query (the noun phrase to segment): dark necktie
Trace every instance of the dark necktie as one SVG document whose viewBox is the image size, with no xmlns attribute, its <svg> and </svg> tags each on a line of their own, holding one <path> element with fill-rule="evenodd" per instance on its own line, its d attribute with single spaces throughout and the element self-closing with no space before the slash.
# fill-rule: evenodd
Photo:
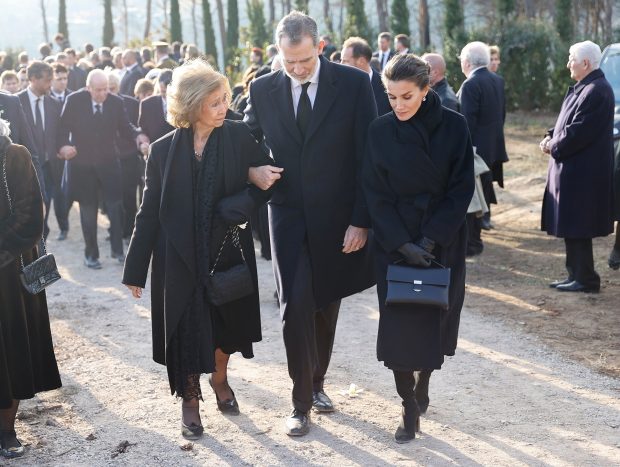
<svg viewBox="0 0 620 467">
<path fill-rule="evenodd" d="M 42 98 L 38 97 L 35 102 L 35 136 L 38 148 L 42 157 L 45 152 L 45 142 L 44 129 L 40 105 Z"/>
<path fill-rule="evenodd" d="M 101 106 L 100 104 L 96 104 L 95 107 L 95 111 L 94 116 L 96 121 L 99 122 L 101 121 L 102 117 L 102 113 Z"/>
<path fill-rule="evenodd" d="M 308 87 L 312 83 L 309 82 L 302 84 L 302 90 L 297 109 L 297 115 L 296 119 L 297 125 L 304 139 L 311 119 L 312 111 L 312 107 L 308 93 Z"/>
</svg>

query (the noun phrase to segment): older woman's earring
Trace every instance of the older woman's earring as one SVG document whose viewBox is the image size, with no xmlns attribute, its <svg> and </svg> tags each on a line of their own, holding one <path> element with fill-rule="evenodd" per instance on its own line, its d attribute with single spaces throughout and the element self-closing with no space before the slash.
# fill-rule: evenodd
<svg viewBox="0 0 620 467">
<path fill-rule="evenodd" d="M 422 100 L 424 103 L 427 99 L 426 95 L 425 95 Z"/>
</svg>

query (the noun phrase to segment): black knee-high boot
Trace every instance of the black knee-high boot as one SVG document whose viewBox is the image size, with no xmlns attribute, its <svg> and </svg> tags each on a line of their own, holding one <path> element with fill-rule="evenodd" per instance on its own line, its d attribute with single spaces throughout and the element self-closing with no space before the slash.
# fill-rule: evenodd
<svg viewBox="0 0 620 467">
<path fill-rule="evenodd" d="M 405 372 L 393 370 L 398 395 L 403 399 L 402 405 L 403 405 L 401 420 L 395 434 L 395 440 L 399 443 L 404 443 L 414 439 L 416 431 L 419 431 L 419 423 L 420 411 L 416 400 L 414 391 L 415 379 L 413 371 L 409 372 Z"/>
<path fill-rule="evenodd" d="M 415 372 L 415 397 L 417 401 L 420 412 L 422 414 L 426 413 L 429 405 L 429 394 L 428 396 L 430 376 L 433 370 L 426 369 Z"/>
</svg>

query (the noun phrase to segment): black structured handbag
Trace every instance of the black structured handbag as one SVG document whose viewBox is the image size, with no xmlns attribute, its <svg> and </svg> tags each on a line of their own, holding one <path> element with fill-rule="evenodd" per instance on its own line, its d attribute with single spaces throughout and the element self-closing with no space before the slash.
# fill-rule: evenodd
<svg viewBox="0 0 620 467">
<path fill-rule="evenodd" d="M 444 310 L 448 309 L 449 305 L 450 268 L 446 268 L 433 261 L 438 267 L 425 268 L 399 264 L 388 265 L 387 274 L 387 294 L 385 302 L 386 306 L 397 305 L 418 305 L 434 306 Z"/>
<path fill-rule="evenodd" d="M 57 268 L 54 256 L 47 253 L 44 238 L 41 242 L 42 255 L 31 263 L 24 266 L 23 256 L 20 254 L 21 271 L 20 278 L 25 289 L 30 293 L 34 295 L 39 293 L 47 287 L 61 278 Z M 3 181 L 10 212 L 13 213 L 13 208 L 7 180 L 6 167 L 6 155 L 2 155 L 2 169 Z"/>
<path fill-rule="evenodd" d="M 210 302 L 217 306 L 232 302 L 254 293 L 254 282 L 239 239 L 239 226 L 234 226 L 229 228 L 221 245 L 214 263 L 209 273 L 207 295 Z M 224 271 L 215 271 L 226 243 L 230 240 L 239 250 L 243 261 L 239 264 L 232 267 Z"/>
</svg>

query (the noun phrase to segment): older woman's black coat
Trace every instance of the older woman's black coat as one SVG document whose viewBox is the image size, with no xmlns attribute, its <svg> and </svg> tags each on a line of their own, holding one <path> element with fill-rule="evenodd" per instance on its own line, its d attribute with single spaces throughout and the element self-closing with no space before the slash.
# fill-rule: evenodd
<svg viewBox="0 0 620 467">
<path fill-rule="evenodd" d="M 20 281 L 20 252 L 26 265 L 37 257 L 37 245 L 43 234 L 43 203 L 39 186 L 29 152 L 22 146 L 10 145 L 6 153 L 7 179 L 13 207 L 13 214 L 10 213 L 6 192 L 0 174 L 0 409 L 9 407 L 13 399 L 31 399 L 37 392 L 59 388 L 61 383 L 54 354 L 45 291 L 33 296 L 26 291 Z"/>
<path fill-rule="evenodd" d="M 167 360 L 167 349 L 182 316 L 192 298 L 197 283 L 192 179 L 192 155 L 176 151 L 182 132 L 191 130 L 177 129 L 152 144 L 146 171 L 146 183 L 142 205 L 136 219 L 136 224 L 127 254 L 122 283 L 129 285 L 144 287 L 152 255 L 151 287 L 153 346 L 153 357 L 156 362 L 165 365 Z M 226 196 L 246 195 L 252 198 L 250 209 L 261 202 L 260 190 L 247 184 L 248 167 L 272 163 L 271 159 L 262 151 L 243 123 L 227 120 L 218 131 L 224 157 L 224 181 Z M 260 313 L 256 267 L 252 235 L 249 227 L 240 232 L 241 243 L 254 279 L 255 293 L 232 303 L 219 307 L 222 315 L 235 317 L 240 341 L 256 342 L 261 340 Z M 249 212 L 241 214 L 249 220 Z M 212 241 L 221 242 L 223 238 Z"/>
<path fill-rule="evenodd" d="M 392 112 L 375 120 L 369 128 L 367 164 L 364 173 L 364 189 L 374 231 L 376 268 L 380 315 L 377 349 L 378 359 L 391 369 L 408 370 L 441 367 L 444 355 L 453 355 L 456 347 L 461 308 L 464 300 L 466 235 L 465 216 L 474 191 L 473 151 L 466 123 L 461 115 L 440 106 L 441 120 L 428 139 L 426 150 L 421 150 L 412 142 L 419 138 L 410 122 L 400 122 Z M 451 269 L 450 306 L 447 311 L 425 306 L 389 307 L 385 305 L 387 288 L 386 275 L 388 264 L 402 258 L 395 250 L 404 243 L 415 241 L 423 236 L 434 240 L 436 244 L 433 254 L 440 263 Z"/>
<path fill-rule="evenodd" d="M 581 81 L 569 89 L 563 102 L 561 110 L 553 130 L 549 132 L 551 139 L 549 143 L 551 150 L 546 187 L 543 200 L 542 217 L 542 229 L 551 235 L 562 238 L 583 239 L 609 235 L 613 230 L 613 193 L 612 188 L 613 166 L 613 132 L 614 96 L 613 91 L 601 70 L 594 70 Z"/>
</svg>

